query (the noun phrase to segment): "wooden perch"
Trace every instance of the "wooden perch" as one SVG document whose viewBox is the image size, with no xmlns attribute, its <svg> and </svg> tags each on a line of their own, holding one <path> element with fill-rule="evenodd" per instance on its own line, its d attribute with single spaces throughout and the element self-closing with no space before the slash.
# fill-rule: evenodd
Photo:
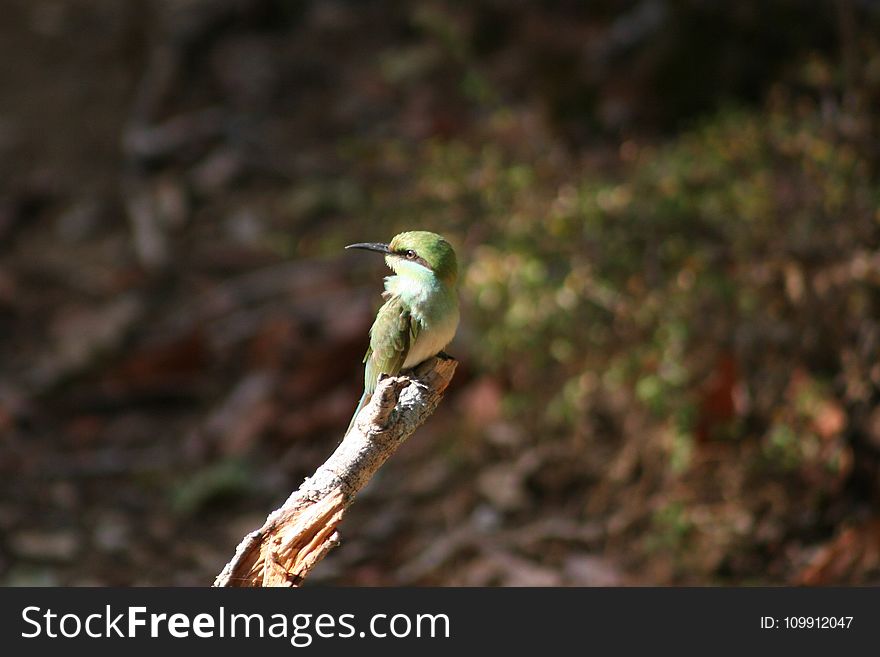
<svg viewBox="0 0 880 657">
<path fill-rule="evenodd" d="M 421 364 L 409 373 L 382 379 L 369 403 L 363 408 L 351 430 L 327 461 L 292 494 L 281 507 L 271 513 L 262 527 L 244 537 L 232 558 L 215 580 L 214 587 L 299 586 L 315 565 L 340 541 L 336 529 L 347 508 L 379 468 L 436 408 L 454 373 L 457 363 L 454 359 L 435 357 Z"/>
</svg>

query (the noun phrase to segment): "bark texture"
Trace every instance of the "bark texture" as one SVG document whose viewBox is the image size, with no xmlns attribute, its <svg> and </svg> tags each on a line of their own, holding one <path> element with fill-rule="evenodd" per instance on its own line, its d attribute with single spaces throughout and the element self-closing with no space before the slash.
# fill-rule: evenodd
<svg viewBox="0 0 880 657">
<path fill-rule="evenodd" d="M 340 541 L 337 527 L 347 508 L 380 467 L 436 408 L 453 376 L 457 363 L 454 359 L 434 357 L 405 374 L 381 380 L 370 402 L 362 409 L 351 430 L 324 464 L 295 491 L 290 495 L 283 505 L 268 516 L 263 526 L 244 537 L 232 558 L 215 580 L 214 587 L 298 586 L 319 561 Z"/>
</svg>

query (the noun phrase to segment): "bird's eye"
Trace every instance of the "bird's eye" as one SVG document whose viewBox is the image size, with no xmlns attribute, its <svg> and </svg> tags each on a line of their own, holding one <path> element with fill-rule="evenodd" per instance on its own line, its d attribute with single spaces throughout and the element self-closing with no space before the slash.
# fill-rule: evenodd
<svg viewBox="0 0 880 657">
<path fill-rule="evenodd" d="M 407 250 L 405 253 L 405 257 L 408 259 L 412 259 L 416 258 L 417 254 L 414 250 Z"/>
</svg>

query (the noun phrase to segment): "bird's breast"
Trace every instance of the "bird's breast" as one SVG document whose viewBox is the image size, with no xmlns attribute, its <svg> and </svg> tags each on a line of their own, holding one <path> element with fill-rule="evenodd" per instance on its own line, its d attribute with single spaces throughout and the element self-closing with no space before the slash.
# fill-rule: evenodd
<svg viewBox="0 0 880 657">
<path fill-rule="evenodd" d="M 459 320 L 459 312 L 456 304 L 431 314 L 426 314 L 418 318 L 421 328 L 415 340 L 411 345 L 405 361 L 402 367 L 408 369 L 434 356 L 441 351 L 451 342 L 455 335 Z"/>
<path fill-rule="evenodd" d="M 434 356 L 444 349 L 454 338 L 457 322 L 453 323 L 447 321 L 430 329 L 421 331 L 410 348 L 402 369 L 411 368 Z"/>
<path fill-rule="evenodd" d="M 406 307 L 410 310 L 413 321 L 417 322 L 419 328 L 416 339 L 411 343 L 402 368 L 408 369 L 434 356 L 446 347 L 452 340 L 456 332 L 459 320 L 459 314 L 457 297 L 454 289 L 448 287 L 434 277 L 429 271 L 425 269 L 425 275 L 416 276 L 391 276 L 386 278 L 386 293 L 400 298 Z"/>
</svg>

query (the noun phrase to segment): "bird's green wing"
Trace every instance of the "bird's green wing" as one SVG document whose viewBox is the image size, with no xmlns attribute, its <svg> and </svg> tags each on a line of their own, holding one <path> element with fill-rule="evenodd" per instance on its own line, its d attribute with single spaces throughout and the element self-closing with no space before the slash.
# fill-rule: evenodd
<svg viewBox="0 0 880 657">
<path fill-rule="evenodd" d="M 411 315 L 409 310 L 399 297 L 390 297 L 380 309 L 370 330 L 370 345 L 365 356 L 365 391 L 369 396 L 375 389 L 380 374 L 394 375 L 400 372 L 411 346 L 419 334 L 419 323 Z"/>
</svg>

